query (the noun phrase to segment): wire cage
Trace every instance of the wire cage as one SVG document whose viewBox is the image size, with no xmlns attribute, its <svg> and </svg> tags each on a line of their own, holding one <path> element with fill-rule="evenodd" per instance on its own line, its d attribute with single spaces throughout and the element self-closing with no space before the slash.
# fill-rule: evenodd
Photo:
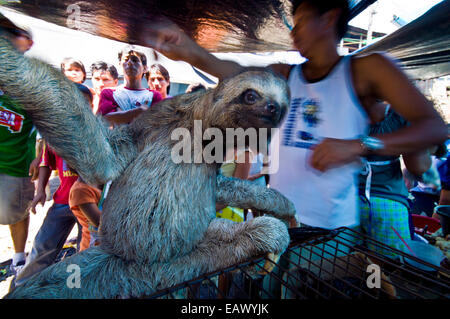
<svg viewBox="0 0 450 319">
<path fill-rule="evenodd" d="M 365 235 L 349 228 L 339 228 L 332 231 L 309 227 L 290 228 L 291 242 L 287 251 L 277 259 L 272 256 L 260 256 L 251 260 L 209 273 L 155 293 L 146 298 L 172 299 L 334 299 L 450 299 L 450 270 L 436 266 L 372 239 Z"/>
</svg>

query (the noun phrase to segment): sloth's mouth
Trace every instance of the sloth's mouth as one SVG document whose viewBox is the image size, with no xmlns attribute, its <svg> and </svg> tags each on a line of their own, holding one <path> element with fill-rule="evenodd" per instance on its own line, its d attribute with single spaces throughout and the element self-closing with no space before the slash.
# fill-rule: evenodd
<svg viewBox="0 0 450 319">
<path fill-rule="evenodd" d="M 261 114 L 257 116 L 258 118 L 270 123 L 274 123 L 278 121 L 272 117 L 274 116 Z"/>
<path fill-rule="evenodd" d="M 268 112 L 260 112 L 256 114 L 255 113 L 255 117 L 261 122 L 266 125 L 269 125 L 275 127 L 279 122 L 280 118 L 280 114 L 278 113 L 276 114 Z"/>
</svg>

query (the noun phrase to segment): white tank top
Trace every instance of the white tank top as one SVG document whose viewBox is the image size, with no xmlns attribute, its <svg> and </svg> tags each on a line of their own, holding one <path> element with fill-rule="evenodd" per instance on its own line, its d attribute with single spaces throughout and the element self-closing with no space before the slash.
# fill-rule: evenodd
<svg viewBox="0 0 450 319">
<path fill-rule="evenodd" d="M 124 87 L 120 87 L 113 91 L 113 95 L 114 99 L 119 106 L 123 111 L 127 111 L 144 105 L 145 106 L 150 107 L 152 103 L 153 97 L 153 92 L 148 89 L 129 89 Z"/>
<path fill-rule="evenodd" d="M 326 78 L 318 82 L 310 83 L 304 80 L 301 65 L 294 66 L 291 70 L 288 82 L 291 92 L 291 107 L 278 132 L 273 138 L 271 144 L 271 151 L 279 148 L 278 171 L 273 173 L 270 177 L 270 186 L 278 190 L 294 203 L 299 221 L 307 225 L 329 229 L 345 226 L 350 227 L 359 224 L 357 176 L 361 166 L 359 161 L 335 168 L 322 173 L 312 168 L 309 163 L 312 152 L 309 147 L 318 144 L 323 138 L 354 139 L 363 134 L 367 133 L 369 121 L 366 113 L 358 100 L 352 84 L 350 64 L 351 58 L 347 56 L 342 58 Z M 274 160 L 273 153 L 270 160 Z"/>
</svg>

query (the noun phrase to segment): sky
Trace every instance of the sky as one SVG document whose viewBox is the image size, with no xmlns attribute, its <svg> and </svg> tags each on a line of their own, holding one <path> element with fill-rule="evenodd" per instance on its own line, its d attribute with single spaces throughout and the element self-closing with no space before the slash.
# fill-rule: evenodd
<svg viewBox="0 0 450 319">
<path fill-rule="evenodd" d="M 350 25 L 365 29 L 367 30 L 370 18 L 370 13 L 374 8 L 375 14 L 373 18 L 373 31 L 390 34 L 400 28 L 393 23 L 392 24 L 393 15 L 397 15 L 403 20 L 408 23 L 414 20 L 423 14 L 435 5 L 441 2 L 443 0 L 378 0 L 359 15 L 349 22 Z"/>
</svg>

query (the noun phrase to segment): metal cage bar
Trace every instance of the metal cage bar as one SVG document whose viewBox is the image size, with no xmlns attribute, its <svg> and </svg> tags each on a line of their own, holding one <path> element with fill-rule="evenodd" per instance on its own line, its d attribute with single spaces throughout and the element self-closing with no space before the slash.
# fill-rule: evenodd
<svg viewBox="0 0 450 319">
<path fill-rule="evenodd" d="M 336 298 L 353 299 L 402 299 L 406 298 L 429 299 L 443 298 L 450 299 L 450 272 L 444 268 L 433 265 L 375 240 L 362 233 L 344 227 L 331 231 L 304 227 L 290 230 L 291 236 L 291 245 L 276 263 L 263 255 L 248 261 L 215 271 L 157 292 L 146 298 L 170 298 L 207 299 L 229 298 L 250 299 L 332 299 Z M 432 271 L 426 271 L 371 250 L 368 244 L 395 255 L 407 258 L 432 269 Z M 369 265 L 380 266 L 380 287 L 370 288 L 367 283 Z M 219 286 L 220 277 L 227 279 L 229 284 L 224 288 Z M 268 272 L 264 266 L 272 263 L 273 269 Z"/>
</svg>

